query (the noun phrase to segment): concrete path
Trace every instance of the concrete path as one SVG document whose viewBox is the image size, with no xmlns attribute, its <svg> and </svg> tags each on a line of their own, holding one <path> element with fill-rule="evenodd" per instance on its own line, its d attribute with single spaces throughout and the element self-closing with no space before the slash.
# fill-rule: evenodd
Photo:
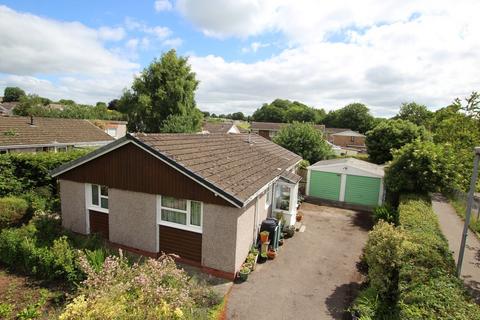
<svg viewBox="0 0 480 320">
<path fill-rule="evenodd" d="M 437 214 L 442 232 L 448 240 L 450 249 L 453 253 L 456 263 L 457 263 L 462 234 L 463 230 L 464 222 L 457 214 L 454 208 L 449 203 L 447 199 L 441 195 L 435 194 L 432 198 L 433 211 Z M 478 238 L 473 232 L 469 231 L 466 246 L 463 262 L 461 276 L 467 287 L 471 292 L 477 303 L 480 303 L 480 242 Z"/>
<path fill-rule="evenodd" d="M 358 290 L 363 279 L 356 266 L 367 238 L 367 233 L 371 226 L 368 214 L 342 209 L 320 206 L 304 203 L 300 210 L 304 213 L 306 230 L 302 233 L 297 232 L 293 238 L 286 240 L 276 259 L 261 265 L 250 275 L 247 282 L 234 285 L 227 300 L 227 319 L 300 319 L 304 320 L 315 319 L 350 319 L 345 311 L 356 296 Z"/>
</svg>

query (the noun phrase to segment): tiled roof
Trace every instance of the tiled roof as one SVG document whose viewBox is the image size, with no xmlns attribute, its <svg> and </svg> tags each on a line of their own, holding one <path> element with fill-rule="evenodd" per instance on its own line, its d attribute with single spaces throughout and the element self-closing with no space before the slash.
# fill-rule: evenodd
<svg viewBox="0 0 480 320">
<path fill-rule="evenodd" d="M 32 126 L 29 117 L 0 117 L 0 147 L 14 146 L 19 145 L 50 145 L 58 143 L 63 144 L 82 144 L 108 142 L 114 140 L 112 137 L 86 120 L 78 119 L 48 118 L 34 117 Z"/>
<path fill-rule="evenodd" d="M 205 122 L 202 127 L 204 131 L 208 131 L 210 133 L 227 133 L 234 124 L 231 122 L 218 122 L 220 123 Z"/>
<path fill-rule="evenodd" d="M 337 132 L 332 134 L 332 135 L 339 136 L 352 136 L 361 137 L 365 137 L 365 135 L 361 134 L 358 132 L 350 130 L 344 130 L 346 131 Z"/>
<path fill-rule="evenodd" d="M 262 130 L 277 131 L 289 124 L 287 123 L 283 123 L 263 122 L 252 122 L 251 125 L 251 129 L 256 130 Z M 325 130 L 325 126 L 323 125 L 314 125 L 315 128 L 323 132 Z"/>
<path fill-rule="evenodd" d="M 301 157 L 266 139 L 255 134 L 211 134 L 207 135 L 191 134 L 138 134 L 133 137 L 163 155 L 179 164 L 197 176 L 219 188 L 245 204 L 254 194 L 269 182 L 283 174 L 288 169 L 300 161 Z"/>
<path fill-rule="evenodd" d="M 284 172 L 281 176 L 281 178 L 289 182 L 297 184 L 295 183 L 298 183 L 302 178 L 302 177 L 292 172 Z"/>
</svg>

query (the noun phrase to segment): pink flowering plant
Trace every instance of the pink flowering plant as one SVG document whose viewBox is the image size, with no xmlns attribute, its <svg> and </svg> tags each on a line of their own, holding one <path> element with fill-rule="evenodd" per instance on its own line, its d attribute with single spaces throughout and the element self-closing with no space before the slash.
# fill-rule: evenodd
<svg viewBox="0 0 480 320">
<path fill-rule="evenodd" d="M 79 256 L 80 267 L 87 276 L 78 291 L 78 296 L 66 308 L 60 319 L 190 319 L 206 319 L 210 309 L 220 302 L 207 286 L 190 277 L 184 270 L 177 267 L 172 257 L 168 255 L 163 255 L 157 259 L 148 259 L 140 263 L 130 264 L 120 251 L 120 256 L 108 256 L 105 260 L 102 268 L 93 268 L 84 254 Z"/>
</svg>

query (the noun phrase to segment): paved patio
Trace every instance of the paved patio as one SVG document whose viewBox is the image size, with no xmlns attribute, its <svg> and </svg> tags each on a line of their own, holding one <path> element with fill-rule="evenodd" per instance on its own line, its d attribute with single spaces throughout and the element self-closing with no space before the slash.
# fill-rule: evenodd
<svg viewBox="0 0 480 320">
<path fill-rule="evenodd" d="M 371 226 L 369 214 L 348 210 L 304 203 L 300 210 L 304 213 L 306 229 L 303 233 L 296 233 L 294 237 L 286 240 L 276 259 L 259 266 L 250 276 L 247 282 L 234 285 L 228 298 L 227 307 L 227 319 L 349 319 L 349 315 L 344 311 L 355 297 L 363 279 L 356 266 L 363 247 L 367 239 L 367 233 Z"/>
</svg>

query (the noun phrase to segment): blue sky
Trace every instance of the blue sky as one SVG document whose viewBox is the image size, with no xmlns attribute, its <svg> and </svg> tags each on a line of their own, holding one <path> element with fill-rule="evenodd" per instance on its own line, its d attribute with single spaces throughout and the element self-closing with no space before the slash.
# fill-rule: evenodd
<svg viewBox="0 0 480 320">
<path fill-rule="evenodd" d="M 239 111 L 249 114 L 263 103 L 278 98 L 296 100 L 329 110 L 340 108 L 349 102 L 364 102 L 377 116 L 392 116 L 403 102 L 414 101 L 425 104 L 433 110 L 446 105 L 457 97 L 463 97 L 480 88 L 480 75 L 476 71 L 480 66 L 480 24 L 474 14 L 480 7 L 479 1 L 459 0 L 453 8 L 448 2 L 376 0 L 331 2 L 310 0 L 240 0 L 232 1 L 210 0 L 94 1 L 0 1 L 0 90 L 13 84 L 34 93 L 54 99 L 69 98 L 85 103 L 108 101 L 121 95 L 123 89 L 129 87 L 134 76 L 163 52 L 175 47 L 179 54 L 188 56 L 200 82 L 196 98 L 201 109 L 219 113 Z"/>
</svg>

